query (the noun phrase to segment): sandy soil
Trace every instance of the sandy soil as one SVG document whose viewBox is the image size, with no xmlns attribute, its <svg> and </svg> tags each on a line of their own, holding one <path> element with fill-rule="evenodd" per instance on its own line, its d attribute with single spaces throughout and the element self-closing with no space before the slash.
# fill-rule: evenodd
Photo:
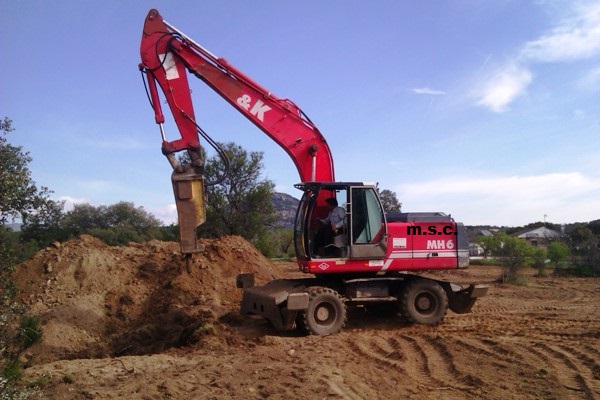
<svg viewBox="0 0 600 400">
<path fill-rule="evenodd" d="M 433 328 L 409 324 L 397 316 L 358 309 L 351 311 L 347 326 L 340 334 L 324 337 L 307 337 L 294 333 L 277 334 L 263 319 L 239 316 L 236 312 L 241 296 L 234 283 L 237 272 L 256 272 L 259 283 L 277 277 L 296 275 L 294 263 L 272 263 L 239 236 L 204 242 L 207 251 L 186 264 L 178 254 L 175 243 L 153 242 L 113 248 L 87 235 L 75 240 L 48 248 L 17 268 L 15 277 L 23 298 L 43 323 L 45 339 L 26 354 L 25 379 L 41 384 L 44 397 L 58 399 L 399 399 L 600 399 L 600 279 L 551 277 L 537 278 L 528 270 L 528 287 L 493 284 L 501 270 L 496 267 L 472 267 L 468 270 L 436 273 L 435 277 L 460 283 L 475 282 L 491 284 L 490 294 L 476 304 L 471 314 L 457 315 L 450 312 L 442 325 Z"/>
</svg>

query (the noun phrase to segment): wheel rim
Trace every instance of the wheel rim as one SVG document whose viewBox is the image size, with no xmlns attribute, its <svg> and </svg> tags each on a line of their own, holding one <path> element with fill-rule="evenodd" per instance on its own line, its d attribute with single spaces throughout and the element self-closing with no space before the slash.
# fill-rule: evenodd
<svg viewBox="0 0 600 400">
<path fill-rule="evenodd" d="M 315 307 L 314 314 L 314 319 L 317 324 L 325 326 L 331 324 L 335 321 L 336 317 L 336 310 L 333 304 L 322 302 Z"/>
<path fill-rule="evenodd" d="M 437 300 L 435 296 L 428 292 L 420 292 L 416 297 L 414 303 L 415 310 L 420 314 L 425 315 L 430 315 L 434 313 L 437 309 Z"/>
<path fill-rule="evenodd" d="M 309 287 L 309 304 L 306 310 L 301 313 L 301 326 L 307 333 L 318 335 L 327 335 L 339 332 L 345 324 L 346 316 L 346 308 L 343 300 L 336 291 L 330 288 L 322 287 Z"/>
</svg>

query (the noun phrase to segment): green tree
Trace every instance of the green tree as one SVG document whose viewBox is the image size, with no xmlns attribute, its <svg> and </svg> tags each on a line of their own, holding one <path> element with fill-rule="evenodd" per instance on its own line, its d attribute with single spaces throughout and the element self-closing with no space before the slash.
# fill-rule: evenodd
<svg viewBox="0 0 600 400">
<path fill-rule="evenodd" d="M 594 235 L 599 236 L 600 236 L 600 218 L 599 220 L 595 220 L 588 223 L 587 226 L 592 232 Z"/>
<path fill-rule="evenodd" d="M 263 152 L 248 152 L 234 143 L 229 143 L 221 146 L 229 159 L 229 170 L 224 180 L 217 184 L 206 187 L 207 201 L 207 221 L 199 227 L 200 236 L 216 237 L 227 235 L 239 235 L 255 243 L 260 238 L 264 239 L 263 235 L 276 219 L 271 197 L 273 193 L 274 186 L 272 182 L 261 177 Z M 207 158 L 205 165 L 205 175 L 208 182 L 226 174 L 225 166 L 219 157 Z"/>
<path fill-rule="evenodd" d="M 65 237 L 71 237 L 86 233 L 97 237 L 111 245 L 121 245 L 130 242 L 142 242 L 152 239 L 158 239 L 162 238 L 161 222 L 142 207 L 136 207 L 132 202 L 119 202 L 108 206 L 94 206 L 86 203 L 75 205 L 73 209 L 65 214 L 60 225 L 62 233 Z"/>
<path fill-rule="evenodd" d="M 567 273 L 583 276 L 600 276 L 600 234 L 595 234 L 593 230 L 598 230 L 598 220 L 588 224 L 576 224 L 569 235 L 572 258 L 572 265 Z"/>
<path fill-rule="evenodd" d="M 12 126 L 12 121 L 6 117 L 0 121 L 0 304 L 0 397 L 4 398 L 4 393 L 13 393 L 7 382 L 20 378 L 18 357 L 25 349 L 42 336 L 35 318 L 24 316 L 25 306 L 15 301 L 16 289 L 12 280 L 12 272 L 18 257 L 15 252 L 16 236 L 3 226 L 11 217 L 26 221 L 29 216 L 35 215 L 52 203 L 48 198 L 49 190 L 43 187 L 38 188 L 32 179 L 28 165 L 31 161 L 29 154 L 23 151 L 21 147 L 9 144 L 6 135 L 14 130 Z"/>
<path fill-rule="evenodd" d="M 295 255 L 294 242 L 293 244 L 294 235 L 294 231 L 291 229 L 278 229 L 273 232 L 277 238 L 277 248 L 281 256 L 293 257 Z"/>
<path fill-rule="evenodd" d="M 55 241 L 61 241 L 66 239 L 65 233 L 61 225 L 64 214 L 64 202 L 60 201 L 47 202 L 47 206 L 35 213 L 30 214 L 21 227 L 21 240 L 23 244 L 27 244 L 29 251 L 23 252 L 22 259 L 28 258 L 40 249 L 46 247 L 51 243 Z"/>
<path fill-rule="evenodd" d="M 402 203 L 398 201 L 396 193 L 387 189 L 383 189 L 385 190 L 380 191 L 379 195 L 385 212 L 401 212 Z"/>
<path fill-rule="evenodd" d="M 12 334 L 12 339 L 4 344 L 7 346 L 3 349 L 5 358 L 1 376 L 10 381 L 20 379 L 21 375 L 21 369 L 19 363 L 19 357 L 31 346 L 41 341 L 42 337 L 42 330 L 39 323 L 39 320 L 35 317 L 27 315 L 20 318 L 19 324 Z"/>
<path fill-rule="evenodd" d="M 519 271 L 522 267 L 526 266 L 528 259 L 533 255 L 533 248 L 525 241 L 519 238 L 502 234 L 498 236 L 500 246 L 494 249 L 493 252 L 495 257 L 501 260 L 501 264 L 505 267 L 505 273 L 502 278 L 502 282 L 515 282 Z"/>
<path fill-rule="evenodd" d="M 575 274 L 582 276 L 600 276 L 600 239 L 597 235 L 583 243 L 580 249 L 580 256 L 575 261 Z"/>
<path fill-rule="evenodd" d="M 171 223 L 170 225 L 166 226 L 161 226 L 160 229 L 161 236 L 162 240 L 167 241 L 178 241 L 179 239 L 179 228 L 177 224 Z"/>
<path fill-rule="evenodd" d="M 105 229 L 110 227 L 107 221 L 104 217 L 107 212 L 107 206 L 94 206 L 88 203 L 81 203 L 73 205 L 73 209 L 65 214 L 62 220 L 61 225 L 67 237 L 73 237 L 84 233 L 88 233 L 94 229 Z"/>
<path fill-rule="evenodd" d="M 0 224 L 5 224 L 9 218 L 16 218 L 24 222 L 31 214 L 36 214 L 53 203 L 49 198 L 51 191 L 47 188 L 42 186 L 38 188 L 31 175 L 28 165 L 32 160 L 28 152 L 24 152 L 21 146 L 12 146 L 7 140 L 6 135 L 14 130 L 11 120 L 5 117 L 0 123 Z"/>
<path fill-rule="evenodd" d="M 483 255 L 486 260 L 490 255 L 493 250 L 499 248 L 500 242 L 498 236 L 480 236 L 475 239 L 476 243 L 482 247 L 483 251 Z"/>
<path fill-rule="evenodd" d="M 571 245 L 576 253 L 586 243 L 593 239 L 594 235 L 593 231 L 585 224 L 576 224 L 575 226 L 569 235 L 571 241 Z"/>
<path fill-rule="evenodd" d="M 292 229 L 282 228 L 278 228 L 276 229 L 268 230 L 256 241 L 255 245 L 262 254 L 268 257 L 276 257 L 280 258 L 282 257 L 289 258 L 295 256 L 295 250 L 293 244 L 294 231 Z"/>
<path fill-rule="evenodd" d="M 565 244 L 561 242 L 557 241 L 552 241 L 548 246 L 547 254 L 548 258 L 555 268 L 560 268 L 560 264 L 568 259 L 570 252 L 569 247 Z"/>
<path fill-rule="evenodd" d="M 481 239 L 480 243 L 485 243 L 488 247 L 488 251 L 492 254 L 494 258 L 499 260 L 500 264 L 504 267 L 503 273 L 500 279 L 503 283 L 510 282 L 516 282 L 519 270 L 526 265 L 533 255 L 533 247 L 523 240 L 515 237 L 510 236 L 504 233 L 500 233 L 491 237 L 484 237 L 489 239 Z"/>
<path fill-rule="evenodd" d="M 532 266 L 538 271 L 537 274 L 538 277 L 542 277 L 546 276 L 546 270 L 547 252 L 544 248 L 540 247 L 533 248 L 531 253 L 532 261 Z"/>
</svg>

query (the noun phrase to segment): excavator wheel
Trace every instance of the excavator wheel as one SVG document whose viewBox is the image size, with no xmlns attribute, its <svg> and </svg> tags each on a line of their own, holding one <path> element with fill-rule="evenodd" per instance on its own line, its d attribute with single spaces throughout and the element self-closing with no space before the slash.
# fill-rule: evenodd
<svg viewBox="0 0 600 400">
<path fill-rule="evenodd" d="M 309 303 L 308 308 L 300 313 L 297 320 L 299 328 L 309 335 L 327 335 L 339 332 L 344 326 L 346 322 L 346 306 L 340 295 L 332 289 L 324 287 L 317 287 L 308 288 L 309 298 Z"/>
<path fill-rule="evenodd" d="M 423 279 L 416 279 L 406 285 L 401 298 L 401 312 L 410 322 L 433 326 L 440 324 L 443 320 L 446 314 L 448 307 L 448 299 L 446 293 L 440 285 L 434 281 Z"/>
</svg>

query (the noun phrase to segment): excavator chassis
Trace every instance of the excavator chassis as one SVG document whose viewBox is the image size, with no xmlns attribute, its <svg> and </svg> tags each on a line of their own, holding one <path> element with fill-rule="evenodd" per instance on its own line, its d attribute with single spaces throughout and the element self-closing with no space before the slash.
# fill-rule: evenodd
<svg viewBox="0 0 600 400">
<path fill-rule="evenodd" d="M 240 308 L 241 315 L 259 315 L 268 320 L 276 330 L 284 331 L 296 328 L 298 313 L 306 311 L 309 307 L 310 299 L 309 292 L 312 287 L 326 287 L 334 290 L 343 298 L 343 302 L 348 305 L 401 302 L 403 290 L 411 282 L 418 280 L 439 285 L 447 297 L 447 307 L 455 313 L 461 314 L 470 312 L 477 299 L 486 295 L 489 289 L 488 285 L 470 285 L 465 288 L 457 284 L 425 278 L 415 275 L 406 274 L 402 276 L 340 280 L 325 280 L 316 278 L 298 279 L 280 279 L 271 281 L 262 286 L 254 286 L 254 279 L 253 274 L 239 274 L 236 280 L 237 287 L 243 289 L 243 296 Z M 437 325 L 441 320 L 430 324 Z M 441 319 L 445 316 L 445 307 Z"/>
</svg>

